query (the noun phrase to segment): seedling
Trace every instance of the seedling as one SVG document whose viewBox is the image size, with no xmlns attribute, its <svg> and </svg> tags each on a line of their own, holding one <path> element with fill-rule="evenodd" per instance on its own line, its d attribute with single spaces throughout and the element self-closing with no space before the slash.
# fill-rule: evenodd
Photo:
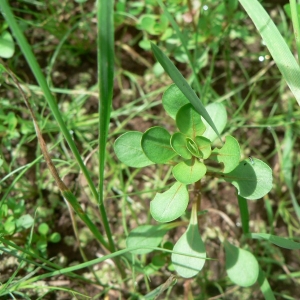
<svg viewBox="0 0 300 300">
<path fill-rule="evenodd" d="M 119 137 L 115 142 L 114 147 L 116 154 L 120 161 L 129 166 L 139 168 L 154 164 L 166 164 L 172 167 L 172 173 L 175 179 L 173 185 L 163 193 L 157 193 L 150 204 L 150 213 L 157 222 L 165 223 L 174 221 L 185 213 L 190 200 L 188 186 L 193 184 L 195 189 L 199 192 L 195 199 L 191 199 L 192 205 L 192 210 L 188 228 L 174 246 L 171 258 L 175 269 L 180 276 L 187 278 L 195 276 L 203 268 L 206 258 L 205 246 L 198 230 L 198 213 L 201 201 L 201 180 L 206 176 L 212 176 L 233 184 L 236 188 L 239 196 L 252 200 L 261 198 L 272 189 L 272 171 L 262 160 L 251 158 L 241 161 L 241 153 L 238 141 L 231 135 L 225 136 L 225 143 L 219 148 L 212 146 L 217 137 L 215 132 L 188 101 L 174 83 L 165 92 L 162 99 L 163 106 L 167 113 L 175 120 L 178 131 L 170 134 L 165 128 L 159 126 L 151 127 L 143 133 L 136 131 L 127 132 Z M 140 244 L 143 249 L 134 251 L 139 254 L 151 252 L 151 247 L 155 247 L 160 244 L 169 225 L 153 226 L 149 225 L 136 228 L 129 235 L 127 239 L 127 246 Z M 227 122 L 227 115 L 224 105 L 217 103 L 213 103 L 205 107 L 219 132 L 223 131 Z M 253 274 L 258 274 L 257 270 Z"/>
</svg>

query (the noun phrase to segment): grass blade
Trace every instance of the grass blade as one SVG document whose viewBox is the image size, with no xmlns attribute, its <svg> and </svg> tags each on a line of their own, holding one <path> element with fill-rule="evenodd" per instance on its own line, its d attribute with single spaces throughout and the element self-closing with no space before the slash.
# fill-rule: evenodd
<svg viewBox="0 0 300 300">
<path fill-rule="evenodd" d="M 259 273 L 258 280 L 257 280 L 260 287 L 261 291 L 264 296 L 265 299 L 270 300 L 276 300 L 276 299 L 274 295 L 271 287 L 264 273 L 260 267 Z"/>
<path fill-rule="evenodd" d="M 263 39 L 271 54 L 279 69 L 296 99 L 300 106 L 300 69 L 298 64 L 291 51 L 280 33 L 272 20 L 265 10 L 257 0 L 239 0 L 249 16 L 252 20 Z"/>
<path fill-rule="evenodd" d="M 168 57 L 155 45 L 151 42 L 151 47 L 154 54 L 159 63 L 161 64 L 165 71 L 191 103 L 200 115 L 203 117 L 216 133 L 221 141 L 221 138 L 215 125 L 205 108 L 201 101 L 182 75 L 176 67 Z"/>
<path fill-rule="evenodd" d="M 104 171 L 106 147 L 111 110 L 113 93 L 114 62 L 114 32 L 113 13 L 114 1 L 108 0 L 100 0 L 98 3 L 97 18 L 98 16 L 98 81 L 100 94 L 99 105 L 99 137 L 98 141 L 99 145 L 99 193 L 98 202 L 101 215 L 105 230 L 108 238 L 111 251 L 114 252 L 115 248 L 104 204 Z"/>
</svg>

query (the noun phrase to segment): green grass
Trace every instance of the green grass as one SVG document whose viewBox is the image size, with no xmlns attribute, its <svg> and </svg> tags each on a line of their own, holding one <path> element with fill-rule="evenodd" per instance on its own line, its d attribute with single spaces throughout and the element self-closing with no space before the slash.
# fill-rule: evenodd
<svg viewBox="0 0 300 300">
<path fill-rule="evenodd" d="M 0 267 L 0 296 L 6 299 L 49 299 L 54 298 L 101 299 L 105 296 L 116 299 L 183 299 L 184 294 L 190 293 L 190 299 L 221 299 L 223 292 L 229 299 L 297 299 L 300 292 L 299 251 L 283 249 L 286 241 L 281 242 L 279 247 L 250 234 L 267 233 L 299 242 L 299 137 L 300 112 L 298 102 L 298 63 L 286 49 L 272 46 L 279 38 L 264 31 L 267 47 L 262 44 L 260 35 L 242 7 L 231 0 L 232 6 L 224 6 L 225 1 L 205 1 L 209 9 L 195 8 L 196 14 L 192 14 L 191 1 L 176 1 L 164 2 L 170 14 L 167 25 L 161 22 L 154 28 L 142 22 L 143 18 L 163 13 L 162 1 L 115 1 L 113 20 L 111 1 L 100 0 L 97 8 L 94 2 L 75 2 L 50 0 L 46 7 L 42 2 L 20 1 L 10 8 L 6 1 L 1 1 L 0 6 L 6 20 L 0 30 L 10 30 L 18 45 L 13 56 L 0 62 L 2 70 L 0 98 L 0 249 L 2 256 Z M 219 102 L 225 105 L 229 120 L 224 131 L 225 135 L 233 135 L 240 143 L 243 160 L 250 155 L 267 163 L 273 169 L 273 190 L 262 199 L 254 201 L 237 200 L 235 190 L 214 177 L 206 176 L 201 185 L 202 202 L 198 220 L 200 233 L 205 243 L 208 259 L 203 270 L 191 281 L 169 276 L 177 274 L 170 264 L 171 248 L 186 229 L 190 216 L 190 211 L 177 220 L 160 245 L 147 255 L 132 255 L 126 248 L 126 238 L 135 227 L 147 224 L 157 225 L 150 214 L 150 202 L 157 192 L 162 193 L 174 183 L 169 166 L 155 165 L 140 169 L 130 168 L 119 162 L 113 150 L 113 143 L 118 136 L 129 130 L 144 131 L 152 126 L 162 126 L 172 133 L 175 129 L 174 121 L 164 113 L 161 103 L 162 93 L 172 82 L 157 64 L 150 47 L 150 41 L 156 44 L 173 62 L 204 104 Z M 255 286 L 244 288 L 235 285 L 226 275 L 223 243 L 225 239 L 255 255 L 262 271 Z M 55 166 L 71 194 L 59 190 L 47 167 L 38 143 L 31 117 L 20 92 L 4 68 L 10 69 L 15 75 L 29 100 Z M 293 35 L 293 26 L 297 26 L 296 13 L 292 22 L 281 7 L 263 3 L 293 54 L 299 49 Z M 283 77 L 270 56 L 269 50 L 278 64 L 283 58 L 293 65 L 294 73 L 283 70 Z M 39 226 L 45 223 L 49 226 L 49 232 L 38 231 Z M 285 79 L 296 89 L 294 97 L 288 88 Z M 59 234 L 61 239 L 54 243 L 52 234 Z M 71 206 L 61 195 L 71 196 Z M 295 12 L 295 1 L 291 1 L 292 12 Z"/>
</svg>

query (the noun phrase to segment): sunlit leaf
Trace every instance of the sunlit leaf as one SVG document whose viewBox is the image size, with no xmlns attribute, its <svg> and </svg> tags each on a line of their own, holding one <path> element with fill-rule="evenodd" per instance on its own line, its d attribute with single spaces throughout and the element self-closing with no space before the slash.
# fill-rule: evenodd
<svg viewBox="0 0 300 300">
<path fill-rule="evenodd" d="M 137 227 L 130 232 L 126 240 L 126 244 L 127 248 L 134 247 L 138 245 L 142 248 L 132 251 L 131 252 L 135 254 L 144 254 L 149 253 L 153 251 L 152 249 L 146 249 L 142 247 L 156 247 L 160 244 L 162 240 L 164 235 L 166 234 L 167 230 L 165 229 L 160 225 L 143 225 Z"/>
<path fill-rule="evenodd" d="M 140 168 L 153 164 L 144 153 L 141 146 L 142 133 L 137 131 L 132 131 L 124 134 L 117 138 L 114 144 L 114 149 L 117 156 L 120 161 L 127 165 L 131 167 Z"/>
<path fill-rule="evenodd" d="M 224 244 L 226 255 L 226 269 L 228 276 L 232 282 L 240 286 L 244 287 L 248 287 L 253 285 L 257 281 L 259 273 L 259 266 L 257 261 L 254 255 L 248 251 L 244 250 L 245 249 L 238 248 L 226 241 Z"/>
<path fill-rule="evenodd" d="M 187 139 L 185 135 L 179 132 L 175 133 L 174 133 L 171 138 L 171 145 L 175 152 L 179 155 L 186 159 L 190 159 L 192 156 L 190 152 L 187 148 Z"/>
<path fill-rule="evenodd" d="M 219 133 L 221 134 L 225 127 L 227 123 L 227 113 L 224 105 L 220 103 L 210 103 L 205 107 L 207 111 L 214 123 Z M 211 126 L 210 126 L 204 118 L 202 118 L 203 121 L 206 127 L 206 129 L 203 135 L 203 137 L 209 138 L 208 139 L 212 142 L 214 142 L 217 138 L 218 136 Z"/>
<path fill-rule="evenodd" d="M 176 116 L 176 124 L 179 130 L 184 134 L 188 136 L 194 140 L 196 136 L 200 136 L 204 133 L 205 129 L 205 125 L 202 121 L 201 117 L 191 104 L 187 104 L 182 107 L 181 107 Z"/>
<path fill-rule="evenodd" d="M 202 136 L 201 137 L 197 136 L 195 139 L 195 141 L 197 145 L 199 153 L 201 158 L 206 159 L 211 155 L 211 144 L 210 140 Z"/>
<path fill-rule="evenodd" d="M 174 119 L 176 118 L 176 115 L 179 109 L 186 104 L 190 103 L 189 102 L 188 100 L 180 90 L 175 84 L 171 84 L 168 88 L 164 93 L 162 99 L 162 103 L 164 108 L 169 115 Z"/>
<path fill-rule="evenodd" d="M 182 184 L 183 183 L 176 182 L 170 189 L 163 193 L 157 193 L 154 199 L 150 203 L 150 211 L 152 216 L 156 221 L 161 222 L 169 222 L 174 220 L 181 216 L 185 211 L 188 205 L 189 195 L 187 190 L 186 185 Z"/>
<path fill-rule="evenodd" d="M 190 278 L 198 274 L 202 269 L 205 263 L 206 253 L 205 246 L 199 233 L 198 226 L 196 205 L 193 205 L 192 213 L 189 226 L 187 230 L 180 238 L 175 245 L 173 249 L 174 251 L 186 254 L 184 255 L 173 253 L 171 257 L 173 265 L 177 273 L 181 276 L 185 278 Z M 194 255 L 190 257 L 189 255 Z"/>
<path fill-rule="evenodd" d="M 187 160 L 179 163 L 174 167 L 173 167 L 172 171 L 173 175 L 177 181 L 178 181 L 185 184 L 191 184 L 199 180 L 205 175 L 206 171 L 206 166 L 201 162 L 194 158 L 194 159 Z"/>
<path fill-rule="evenodd" d="M 13 55 L 15 51 L 15 45 L 13 39 L 11 35 L 8 31 L 4 31 L 0 36 L 0 57 L 5 58 L 11 58 Z"/>
<path fill-rule="evenodd" d="M 223 175 L 224 180 L 233 184 L 237 188 L 239 195 L 247 199 L 252 200 L 258 199 L 262 197 L 268 193 L 272 188 L 272 171 L 270 167 L 266 164 L 260 160 L 253 158 L 250 160 L 248 159 L 240 162 L 238 166 L 232 171 Z"/>
<path fill-rule="evenodd" d="M 210 158 L 211 159 L 224 164 L 224 173 L 228 173 L 235 169 L 238 165 L 240 160 L 241 155 L 240 148 L 239 144 L 235 138 L 231 136 L 226 136 L 226 138 L 225 143 L 221 149 L 217 148 L 212 151 Z"/>
<path fill-rule="evenodd" d="M 170 144 L 170 140 L 171 136 L 169 132 L 165 129 L 161 127 L 157 126 L 149 129 L 143 134 L 141 143 L 143 151 L 148 158 L 153 162 L 158 163 L 165 163 L 172 159 L 176 154 L 172 148 Z"/>
</svg>

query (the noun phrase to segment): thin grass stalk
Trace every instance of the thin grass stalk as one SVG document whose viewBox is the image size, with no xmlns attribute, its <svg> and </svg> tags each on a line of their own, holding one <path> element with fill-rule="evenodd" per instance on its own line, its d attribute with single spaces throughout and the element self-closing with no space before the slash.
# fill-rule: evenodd
<svg viewBox="0 0 300 300">
<path fill-rule="evenodd" d="M 29 66 L 33 73 L 42 91 L 51 111 L 57 122 L 77 162 L 87 181 L 92 193 L 96 200 L 98 197 L 98 193 L 96 188 L 85 165 L 75 144 L 70 133 L 63 120 L 59 110 L 56 102 L 52 95 L 45 78 L 30 47 L 24 35 L 16 21 L 7 0 L 0 0 L 0 9 L 8 24 L 16 40 L 20 47 L 23 54 L 27 61 Z"/>
</svg>

